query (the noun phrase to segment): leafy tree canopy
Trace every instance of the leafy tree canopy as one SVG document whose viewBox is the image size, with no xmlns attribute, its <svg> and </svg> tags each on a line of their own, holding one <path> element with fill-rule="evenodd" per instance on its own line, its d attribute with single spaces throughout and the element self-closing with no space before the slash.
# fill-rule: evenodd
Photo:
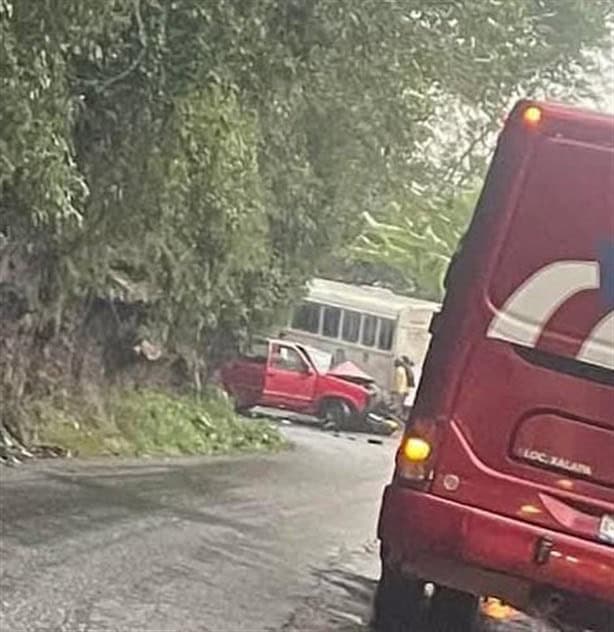
<svg viewBox="0 0 614 632">
<path fill-rule="evenodd" d="M 595 50 L 607 46 L 612 9 L 606 0 L 403 0 L 215 0 L 0 0 L 0 258 L 20 253 L 38 279 L 40 324 L 89 292 L 110 296 L 120 286 L 142 283 L 153 306 L 152 326 L 160 337 L 176 345 L 206 350 L 209 359 L 271 321 L 315 272 L 355 277 L 353 260 L 372 270 L 378 266 L 410 289 L 436 295 L 436 279 L 468 216 L 471 200 L 455 193 L 480 174 L 488 141 L 512 99 L 523 94 L 581 95 L 590 88 L 585 80 Z"/>
</svg>

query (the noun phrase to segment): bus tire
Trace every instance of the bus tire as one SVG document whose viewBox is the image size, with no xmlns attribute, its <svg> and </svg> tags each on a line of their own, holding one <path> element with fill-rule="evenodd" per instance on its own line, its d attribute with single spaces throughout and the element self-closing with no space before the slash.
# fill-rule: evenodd
<svg viewBox="0 0 614 632">
<path fill-rule="evenodd" d="M 417 629 L 422 629 L 425 617 L 425 610 L 424 583 L 417 579 L 405 577 L 397 570 L 383 563 L 380 579 L 375 594 L 373 618 L 373 627 L 375 632 L 413 632 Z"/>
<path fill-rule="evenodd" d="M 340 398 L 331 398 L 324 401 L 320 408 L 320 417 L 323 421 L 326 428 L 341 429 L 348 427 L 353 411 L 349 403 Z"/>
<path fill-rule="evenodd" d="M 477 628 L 479 605 L 479 597 L 460 591 L 438 586 L 431 600 L 429 611 L 428 623 L 425 629 L 429 632 L 474 632 Z"/>
</svg>

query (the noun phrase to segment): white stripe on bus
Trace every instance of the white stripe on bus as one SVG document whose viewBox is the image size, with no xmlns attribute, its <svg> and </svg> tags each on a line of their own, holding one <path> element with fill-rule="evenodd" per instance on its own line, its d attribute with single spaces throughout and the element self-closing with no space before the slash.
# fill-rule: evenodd
<svg viewBox="0 0 614 632">
<path fill-rule="evenodd" d="M 508 299 L 502 309 L 495 314 L 488 329 L 487 336 L 528 347 L 535 346 L 546 324 L 557 310 L 567 301 L 580 292 L 587 290 L 595 290 L 599 288 L 599 266 L 598 262 L 580 261 L 560 261 L 543 267 L 523 283 L 519 287 Z"/>
<path fill-rule="evenodd" d="M 603 318 L 598 323 L 593 329 L 585 341 L 576 357 L 577 360 L 588 363 L 605 367 L 614 370 L 614 311 L 611 311 Z"/>
</svg>

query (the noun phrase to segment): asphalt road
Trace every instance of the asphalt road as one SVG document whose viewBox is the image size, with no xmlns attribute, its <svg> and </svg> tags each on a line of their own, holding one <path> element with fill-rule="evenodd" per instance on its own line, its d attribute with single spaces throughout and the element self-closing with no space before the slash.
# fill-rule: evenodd
<svg viewBox="0 0 614 632">
<path fill-rule="evenodd" d="M 306 428 L 288 427 L 294 449 L 276 456 L 152 461 L 37 462 L 12 469 L 0 468 L 0 629 L 9 631 L 124 632 L 241 632 L 365 632 L 378 565 L 374 533 L 381 488 L 390 476 L 395 440 L 387 439 L 381 444 L 368 443 L 366 436 L 335 436 Z M 507 625 L 495 629 L 507 632 L 531 627 Z"/>
</svg>

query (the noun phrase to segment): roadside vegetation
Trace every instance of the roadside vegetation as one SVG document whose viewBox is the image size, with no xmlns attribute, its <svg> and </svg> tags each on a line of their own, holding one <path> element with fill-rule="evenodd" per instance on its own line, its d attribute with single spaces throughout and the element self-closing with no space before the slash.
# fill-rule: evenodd
<svg viewBox="0 0 614 632">
<path fill-rule="evenodd" d="M 592 100 L 592 80 L 605 51 L 611 51 L 612 6 L 608 0 L 451 0 L 445 3 L 371 0 L 173 0 L 0 0 L 0 425 L 16 438 L 28 436 L 31 409 L 63 392 L 82 402 L 89 394 L 154 385 L 164 392 L 190 388 L 200 397 L 219 362 L 258 331 L 274 328 L 314 274 L 363 283 L 377 282 L 428 298 L 441 298 L 441 275 L 467 222 L 495 131 L 511 102 L 522 95 Z M 53 415 L 71 416 L 56 403 Z M 159 364 L 171 370 L 161 379 Z"/>
<path fill-rule="evenodd" d="M 28 409 L 33 428 L 32 445 L 59 448 L 63 454 L 82 457 L 107 455 L 112 456 L 209 455 L 230 454 L 248 451 L 275 451 L 284 448 L 286 444 L 276 427 L 264 421 L 248 420 L 238 417 L 225 397 L 212 388 L 198 398 L 191 396 L 174 396 L 154 390 L 121 390 L 113 389 L 102 398 L 73 397 L 68 399 L 51 398 L 36 400 Z"/>
</svg>

